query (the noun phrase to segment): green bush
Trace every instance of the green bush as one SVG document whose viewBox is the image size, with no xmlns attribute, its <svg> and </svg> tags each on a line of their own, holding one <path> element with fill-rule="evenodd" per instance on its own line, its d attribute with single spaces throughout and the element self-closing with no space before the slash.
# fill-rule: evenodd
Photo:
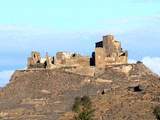
<svg viewBox="0 0 160 120">
<path fill-rule="evenodd" d="M 160 120 L 160 106 L 157 106 L 154 108 L 154 112 L 153 112 L 157 119 L 158 120 Z"/>
<path fill-rule="evenodd" d="M 89 97 L 87 96 L 83 96 L 81 99 L 82 105 L 87 108 L 90 109 L 91 107 L 91 101 Z"/>
<path fill-rule="evenodd" d="M 81 108 L 85 108 L 90 109 L 91 107 L 91 101 L 89 97 L 87 96 L 83 96 L 82 98 L 78 97 L 75 98 L 75 101 L 73 106 L 72 109 L 74 112 L 79 112 Z"/>
<path fill-rule="evenodd" d="M 72 111 L 77 112 L 81 111 L 80 110 L 81 102 L 81 98 L 80 97 L 76 97 L 75 100 L 74 104 L 72 108 Z"/>
<path fill-rule="evenodd" d="M 92 108 L 92 104 L 90 98 L 87 96 L 82 96 L 84 97 L 79 98 L 81 97 L 77 97 L 76 96 L 75 101 L 72 108 L 72 109 L 75 113 L 76 111 L 75 120 L 93 120 L 94 112 L 94 110 Z"/>
<path fill-rule="evenodd" d="M 94 111 L 95 110 L 85 110 L 81 111 L 76 117 L 75 115 L 75 120 L 93 120 L 94 113 L 93 115 Z"/>
</svg>

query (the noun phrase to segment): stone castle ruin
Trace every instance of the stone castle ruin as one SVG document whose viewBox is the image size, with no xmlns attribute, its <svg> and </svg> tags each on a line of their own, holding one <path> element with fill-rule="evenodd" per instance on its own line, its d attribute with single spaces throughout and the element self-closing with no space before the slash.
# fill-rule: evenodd
<svg viewBox="0 0 160 120">
<path fill-rule="evenodd" d="M 93 114 L 94 115 L 93 119 L 96 120 L 139 120 L 154 120 L 156 119 L 153 113 L 155 107 L 160 106 L 160 77 L 147 68 L 143 63 L 139 61 L 136 63 L 128 64 L 128 52 L 123 50 L 120 43 L 111 34 L 106 36 L 103 36 L 102 41 L 96 43 L 94 53 L 93 51 L 91 57 L 81 55 L 77 53 L 67 52 L 57 52 L 55 56 L 50 56 L 47 52 L 44 58 L 37 52 L 33 51 L 28 59 L 28 69 L 16 70 L 12 76 L 11 75 L 10 83 L 8 84 L 0 90 L 0 120 L 73 120 L 77 114 L 73 110 L 73 105 L 75 108 L 75 100 L 81 101 L 85 95 L 88 98 L 83 100 L 84 103 L 89 98 L 93 104 L 91 109 L 95 111 Z M 77 106 L 80 107 L 80 113 L 84 106 Z"/>
<path fill-rule="evenodd" d="M 123 50 L 121 47 L 121 43 L 116 40 L 115 40 L 113 35 L 106 35 L 108 36 L 103 36 L 103 40 L 99 42 L 96 43 L 95 48 L 95 52 L 92 53 L 92 57 L 84 56 L 81 55 L 77 53 L 63 52 L 57 52 L 55 57 L 50 57 L 47 52 L 45 58 L 41 58 L 41 56 L 39 52 L 34 52 L 34 50 L 31 54 L 31 57 L 28 58 L 28 69 L 42 68 L 46 68 L 50 69 L 58 67 L 86 67 L 95 66 L 95 68 L 106 68 L 107 66 L 123 64 L 127 64 L 128 62 L 128 52 Z"/>
<path fill-rule="evenodd" d="M 115 40 L 113 35 L 106 35 L 108 36 L 103 36 L 103 40 L 99 42 L 96 43 L 95 54 L 95 63 L 96 67 L 101 68 L 107 67 L 105 66 L 107 65 L 124 64 L 126 64 L 128 63 L 128 53 L 127 51 L 123 51 L 123 49 L 121 47 L 121 43 L 119 41 Z"/>
</svg>

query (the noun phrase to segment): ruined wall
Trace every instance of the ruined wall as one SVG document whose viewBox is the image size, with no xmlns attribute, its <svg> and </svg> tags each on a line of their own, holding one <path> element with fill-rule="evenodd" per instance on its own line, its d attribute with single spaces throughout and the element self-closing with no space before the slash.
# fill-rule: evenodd
<svg viewBox="0 0 160 120">
<path fill-rule="evenodd" d="M 34 68 L 44 68 L 44 66 L 41 62 L 41 56 L 39 52 L 33 51 L 31 53 L 31 57 L 28 58 L 28 66 L 27 66 L 29 69 Z"/>
<path fill-rule="evenodd" d="M 64 52 L 58 52 L 56 55 L 55 64 L 57 65 L 72 66 L 89 66 L 90 64 L 90 58 L 88 57 L 82 56 L 78 54 L 74 53 Z"/>
<path fill-rule="evenodd" d="M 121 55 L 119 58 L 121 60 L 119 62 L 126 64 L 128 63 L 128 51 L 126 51 L 122 54 Z"/>
<path fill-rule="evenodd" d="M 78 59 L 77 57 L 76 63 L 77 63 L 82 66 L 90 66 L 90 57 L 79 57 Z"/>
<path fill-rule="evenodd" d="M 31 57 L 28 58 L 28 69 L 43 68 L 51 68 L 51 67 L 54 62 L 53 57 L 51 57 L 47 54 L 49 53 L 46 53 L 46 57 L 45 58 L 41 58 L 41 56 L 39 52 L 37 52 L 33 51 L 32 53 L 31 51 Z"/>
<path fill-rule="evenodd" d="M 50 57 L 49 56 L 47 52 L 46 55 L 46 59 L 45 64 L 46 68 L 51 68 L 53 61 L 52 63 L 53 59 Z"/>
<path fill-rule="evenodd" d="M 115 39 L 113 35 L 106 35 L 108 36 L 103 36 L 103 40 L 96 43 L 96 45 L 95 52 L 92 53 L 92 57 L 81 56 L 80 54 L 69 52 L 57 52 L 56 57 L 50 57 L 47 53 L 45 58 L 41 58 L 40 53 L 38 52 L 33 51 L 31 54 L 31 57 L 28 58 L 28 67 L 29 69 L 34 68 L 48 68 L 50 69 L 63 66 L 95 66 L 98 68 L 104 68 L 108 65 L 121 64 L 127 64 L 128 60 L 128 52 L 123 50 L 121 47 L 121 43 Z"/>
<path fill-rule="evenodd" d="M 58 64 L 56 65 L 61 64 L 67 64 L 69 59 L 72 59 L 70 58 L 74 55 L 72 53 L 68 52 L 57 52 L 56 55 L 55 64 Z"/>
<path fill-rule="evenodd" d="M 32 51 L 31 53 L 31 57 L 28 58 L 28 65 L 33 65 L 40 62 L 41 58 L 40 53 L 35 51 Z"/>
<path fill-rule="evenodd" d="M 96 67 L 100 68 L 104 66 L 104 56 L 105 58 L 104 49 L 99 47 L 95 49 L 95 57 Z"/>
</svg>

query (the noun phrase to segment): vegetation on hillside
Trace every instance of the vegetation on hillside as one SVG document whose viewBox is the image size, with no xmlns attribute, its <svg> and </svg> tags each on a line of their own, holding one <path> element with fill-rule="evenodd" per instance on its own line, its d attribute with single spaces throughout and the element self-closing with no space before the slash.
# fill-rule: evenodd
<svg viewBox="0 0 160 120">
<path fill-rule="evenodd" d="M 160 120 L 160 106 L 157 106 L 154 108 L 154 112 L 153 112 L 157 119 L 158 120 Z"/>
<path fill-rule="evenodd" d="M 92 108 L 92 104 L 90 98 L 88 96 L 84 96 L 82 97 L 77 97 L 75 98 L 75 102 L 74 102 L 72 110 L 76 113 L 74 118 L 76 119 L 74 120 L 93 120 L 94 114 L 94 110 Z"/>
</svg>

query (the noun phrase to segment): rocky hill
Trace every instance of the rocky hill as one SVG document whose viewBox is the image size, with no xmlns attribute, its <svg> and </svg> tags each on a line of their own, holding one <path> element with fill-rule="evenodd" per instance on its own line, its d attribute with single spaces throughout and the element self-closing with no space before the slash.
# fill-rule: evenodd
<svg viewBox="0 0 160 120">
<path fill-rule="evenodd" d="M 154 107 L 160 104 L 160 77 L 153 73 L 145 66 L 141 63 L 137 64 L 131 64 L 110 66 L 104 70 L 95 70 L 94 76 L 88 75 L 80 74 L 63 69 L 43 69 L 23 70 L 15 71 L 11 79 L 9 84 L 0 91 L 0 118 L 3 120 L 73 120 L 74 113 L 71 110 L 75 97 L 85 95 L 90 96 L 95 110 L 95 120 L 136 120 L 134 119 L 143 120 L 155 120 L 155 116 L 153 115 L 153 111 Z"/>
</svg>

